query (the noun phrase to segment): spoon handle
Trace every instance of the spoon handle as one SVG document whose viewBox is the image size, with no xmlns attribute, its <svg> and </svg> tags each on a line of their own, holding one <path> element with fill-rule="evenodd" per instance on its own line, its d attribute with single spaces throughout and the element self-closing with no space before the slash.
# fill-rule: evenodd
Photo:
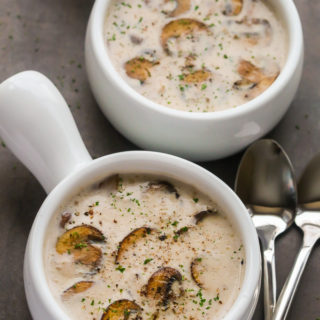
<svg viewBox="0 0 320 320">
<path fill-rule="evenodd" d="M 287 316 L 296 291 L 302 275 L 309 257 L 314 245 L 319 237 L 319 227 L 315 231 L 315 227 L 308 225 L 310 226 L 304 226 L 303 229 L 304 233 L 303 242 L 299 252 L 297 256 L 293 267 L 284 285 L 277 302 L 274 314 L 271 320 L 285 320 Z"/>
<path fill-rule="evenodd" d="M 272 315 L 275 307 L 276 299 L 276 282 L 275 259 L 275 241 L 274 237 L 268 238 L 264 232 L 264 234 L 259 233 L 261 243 L 263 259 L 264 281 L 264 320 L 271 320 Z"/>
</svg>

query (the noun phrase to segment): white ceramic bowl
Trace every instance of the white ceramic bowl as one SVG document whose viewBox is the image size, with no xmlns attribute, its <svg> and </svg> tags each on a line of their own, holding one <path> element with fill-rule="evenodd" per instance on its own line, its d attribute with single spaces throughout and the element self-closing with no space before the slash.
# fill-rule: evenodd
<svg viewBox="0 0 320 320">
<path fill-rule="evenodd" d="M 244 281 L 238 298 L 224 320 L 250 320 L 259 295 L 261 266 L 258 238 L 250 217 L 245 207 L 233 191 L 224 183 L 211 173 L 199 166 L 177 157 L 161 153 L 141 151 L 119 153 L 92 160 L 82 141 L 71 114 L 63 98 L 51 82 L 41 74 L 32 71 L 28 71 L 16 75 L 0 84 L 0 135 L 12 151 L 29 168 L 49 194 L 38 213 L 29 236 L 25 257 L 24 268 L 24 278 L 27 300 L 33 319 L 38 320 L 71 320 L 53 297 L 47 284 L 43 261 L 44 257 L 43 250 L 47 227 L 53 214 L 66 199 L 75 194 L 82 188 L 111 174 L 132 172 L 141 173 L 148 173 L 168 175 L 181 181 L 191 184 L 212 197 L 217 201 L 241 236 L 246 253 L 246 265 Z"/>
<path fill-rule="evenodd" d="M 301 78 L 303 59 L 303 39 L 301 23 L 295 6 L 292 0 L 268 0 L 284 23 L 289 36 L 289 47 L 287 61 L 281 73 L 274 83 L 261 95 L 238 108 L 210 113 L 191 113 L 168 108 L 155 103 L 139 94 L 123 80 L 112 64 L 105 45 L 104 24 L 107 9 L 111 0 L 96 0 L 92 11 L 87 30 L 85 50 L 87 71 L 93 93 L 104 114 L 114 126 L 118 130 L 127 138 L 144 149 L 162 151 L 181 156 L 196 161 L 203 161 L 216 159 L 228 156 L 239 151 L 271 130 L 280 120 L 287 110 L 294 97 Z"/>
</svg>

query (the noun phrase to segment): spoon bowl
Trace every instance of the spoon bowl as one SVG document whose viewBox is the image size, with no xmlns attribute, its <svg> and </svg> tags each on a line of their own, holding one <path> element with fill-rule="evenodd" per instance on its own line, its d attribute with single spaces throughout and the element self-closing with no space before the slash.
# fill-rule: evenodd
<svg viewBox="0 0 320 320">
<path fill-rule="evenodd" d="M 288 314 L 296 291 L 309 257 L 315 244 L 320 239 L 320 154 L 318 154 L 310 162 L 303 173 L 298 184 L 298 203 L 297 214 L 295 218 L 295 224 L 303 231 L 303 239 L 301 247 L 297 256 L 293 267 L 280 294 L 272 320 L 285 320 Z"/>
<path fill-rule="evenodd" d="M 249 147 L 242 158 L 238 171 L 235 184 L 235 190 L 246 206 L 252 218 L 260 239 L 263 253 L 264 273 L 264 305 L 265 319 L 270 320 L 275 307 L 276 299 L 276 280 L 274 250 L 274 242 L 277 236 L 282 233 L 291 226 L 294 220 L 297 200 L 296 184 L 293 169 L 289 159 L 285 152 L 279 144 L 272 140 L 265 139 L 256 142 Z"/>
</svg>

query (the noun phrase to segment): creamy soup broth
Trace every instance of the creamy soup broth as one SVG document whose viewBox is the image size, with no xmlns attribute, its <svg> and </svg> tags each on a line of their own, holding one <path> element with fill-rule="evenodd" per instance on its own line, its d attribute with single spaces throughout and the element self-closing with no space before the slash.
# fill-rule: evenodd
<svg viewBox="0 0 320 320">
<path fill-rule="evenodd" d="M 238 107 L 260 94 L 273 83 L 278 76 L 285 63 L 287 54 L 287 35 L 283 25 L 266 0 L 158 0 L 134 0 L 128 1 L 112 0 L 107 13 L 104 32 L 107 50 L 114 66 L 124 80 L 134 89 L 147 98 L 166 107 L 192 112 L 209 112 Z"/>
<path fill-rule="evenodd" d="M 245 267 L 245 252 L 240 237 L 214 201 L 194 188 L 174 180 L 165 180 L 161 177 L 138 175 L 122 175 L 112 177 L 83 191 L 60 208 L 50 223 L 44 250 L 45 271 L 50 288 L 55 298 L 70 317 L 77 320 L 88 319 L 124 319 L 127 314 L 131 319 L 222 319 L 237 298 L 242 284 Z M 84 231 L 91 233 L 89 237 L 82 236 Z"/>
</svg>

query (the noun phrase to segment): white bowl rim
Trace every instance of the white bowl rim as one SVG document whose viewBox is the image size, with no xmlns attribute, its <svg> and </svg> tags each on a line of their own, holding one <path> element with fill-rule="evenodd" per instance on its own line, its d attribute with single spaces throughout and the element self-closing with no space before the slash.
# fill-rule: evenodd
<svg viewBox="0 0 320 320">
<path fill-rule="evenodd" d="M 279 76 L 271 86 L 261 94 L 252 100 L 242 105 L 235 108 L 211 112 L 191 112 L 170 108 L 154 102 L 138 93 L 121 77 L 119 73 L 114 67 L 109 57 L 105 43 L 104 36 L 104 27 L 106 11 L 111 0 L 96 0 L 90 18 L 87 37 L 91 37 L 90 41 L 95 55 L 100 67 L 104 73 L 115 86 L 131 99 L 136 101 L 141 105 L 163 115 L 181 119 L 196 120 L 201 121 L 229 119 L 245 116 L 271 102 L 286 86 L 291 80 L 301 60 L 303 53 L 303 36 L 300 18 L 293 0 L 278 0 L 282 9 L 286 14 L 281 17 L 284 21 L 288 34 L 288 54 L 286 62 Z"/>
<path fill-rule="evenodd" d="M 157 152 L 147 151 L 126 151 L 105 156 L 92 161 L 78 171 L 70 175 L 58 184 L 47 197 L 39 210 L 31 230 L 28 241 L 28 249 L 26 252 L 25 265 L 32 279 L 25 278 L 25 285 L 29 285 L 30 279 L 38 295 L 37 303 L 41 305 L 51 314 L 53 319 L 60 319 L 69 320 L 70 318 L 63 310 L 54 297 L 50 289 L 45 275 L 43 251 L 44 247 L 45 233 L 55 210 L 52 210 L 60 200 L 64 198 L 66 194 L 70 194 L 71 187 L 78 181 L 90 174 L 96 171 L 120 160 L 129 159 L 135 161 L 147 160 L 155 163 L 158 161 L 168 164 L 172 164 L 184 166 L 183 170 L 193 170 L 202 175 L 202 179 L 207 181 L 211 180 L 217 190 L 223 194 L 224 199 L 228 199 L 234 201 L 234 205 L 239 208 L 237 212 L 243 211 L 238 229 L 242 229 L 242 239 L 245 247 L 246 255 L 246 264 L 245 275 L 240 292 L 236 300 L 223 320 L 232 320 L 241 315 L 245 315 L 251 303 L 252 307 L 249 312 L 252 314 L 257 302 L 260 287 L 261 269 L 261 263 L 259 241 L 255 228 L 245 206 L 231 188 L 216 176 L 200 166 L 189 161 L 172 155 Z M 248 232 L 243 232 L 246 228 Z M 31 308 L 32 313 L 35 311 Z"/>
</svg>

